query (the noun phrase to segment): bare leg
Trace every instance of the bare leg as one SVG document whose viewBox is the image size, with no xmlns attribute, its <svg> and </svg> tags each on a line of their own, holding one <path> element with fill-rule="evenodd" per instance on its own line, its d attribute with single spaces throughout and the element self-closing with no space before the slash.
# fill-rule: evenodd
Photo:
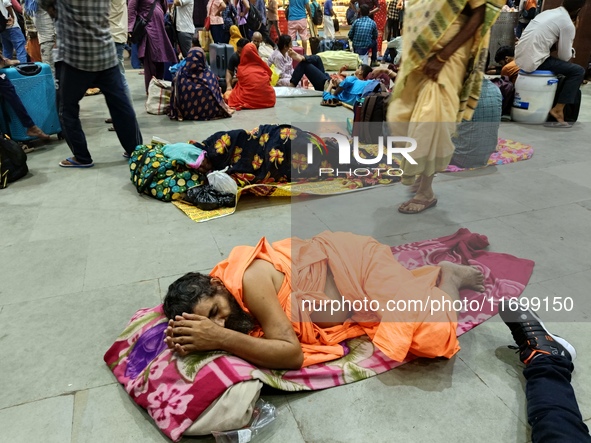
<svg viewBox="0 0 591 443">
<path fill-rule="evenodd" d="M 304 54 L 305 55 L 307 55 L 307 44 L 308 44 L 307 40 L 302 39 L 302 46 Z"/>
<path fill-rule="evenodd" d="M 438 264 L 441 268 L 441 276 L 439 288 L 445 292 L 454 299 L 459 299 L 459 291 L 462 289 L 471 289 L 480 292 L 484 292 L 484 275 L 477 268 L 470 266 L 460 265 L 447 261 L 443 261 Z"/>
<path fill-rule="evenodd" d="M 550 114 L 560 123 L 565 123 L 564 116 L 564 110 L 565 104 L 558 103 L 550 110 Z"/>
<path fill-rule="evenodd" d="M 420 176 L 417 176 L 413 185 L 409 186 L 409 192 L 413 195 L 417 193 L 420 186 L 422 176 L 418 175 Z"/>
</svg>

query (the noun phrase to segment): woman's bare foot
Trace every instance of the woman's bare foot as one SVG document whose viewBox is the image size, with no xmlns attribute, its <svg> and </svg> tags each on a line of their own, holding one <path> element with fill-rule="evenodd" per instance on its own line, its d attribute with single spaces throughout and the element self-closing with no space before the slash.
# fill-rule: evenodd
<svg viewBox="0 0 591 443">
<path fill-rule="evenodd" d="M 289 49 L 287 54 L 294 60 L 297 62 L 301 62 L 305 60 L 305 57 L 294 50 L 293 49 Z"/>
<path fill-rule="evenodd" d="M 466 289 L 471 289 L 481 293 L 485 290 L 484 281 L 484 276 L 480 270 L 472 266 L 460 265 L 447 261 L 443 261 L 437 264 L 442 268 L 441 277 L 441 282 L 440 286 L 449 285 L 456 286 L 457 290 Z"/>
<path fill-rule="evenodd" d="M 46 140 L 50 139 L 50 136 L 44 133 L 39 127 L 35 125 L 27 129 L 27 133 L 26 134 L 31 137 L 40 138 L 38 139 Z"/>
</svg>

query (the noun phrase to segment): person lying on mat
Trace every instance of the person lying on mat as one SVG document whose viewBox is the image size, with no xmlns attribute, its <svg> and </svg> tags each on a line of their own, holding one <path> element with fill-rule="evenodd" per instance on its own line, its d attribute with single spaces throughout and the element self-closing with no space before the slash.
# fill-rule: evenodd
<svg viewBox="0 0 591 443">
<path fill-rule="evenodd" d="M 380 68 L 372 70 L 370 66 L 363 64 L 358 68 L 353 75 L 347 76 L 344 80 L 340 81 L 336 78 L 332 80 L 331 84 L 327 86 L 323 95 L 321 106 L 327 106 L 332 107 L 340 105 L 341 102 L 353 106 L 357 100 L 361 98 L 366 86 L 373 80 L 378 80 L 382 76 L 387 77 L 393 81 L 396 77 L 396 72 L 388 69 Z M 390 87 L 389 83 L 385 87 Z"/>
<path fill-rule="evenodd" d="M 345 352 L 340 343 L 345 339 L 368 335 L 379 349 L 392 360 L 401 361 L 410 353 L 420 357 L 451 357 L 460 350 L 456 335 L 457 315 L 449 305 L 459 298 L 461 288 L 484 291 L 484 275 L 474 267 L 445 262 L 412 270 L 405 269 L 393 256 L 390 248 L 371 238 L 350 233 L 325 231 L 309 240 L 290 238 L 270 244 L 264 237 L 256 246 L 238 246 L 208 274 L 188 273 L 170 285 L 163 304 L 164 313 L 170 319 L 165 338 L 166 344 L 181 356 L 200 351 L 224 350 L 262 368 L 295 369 L 340 358 Z M 437 300 L 447 307 L 431 311 L 415 306 Z"/>
</svg>

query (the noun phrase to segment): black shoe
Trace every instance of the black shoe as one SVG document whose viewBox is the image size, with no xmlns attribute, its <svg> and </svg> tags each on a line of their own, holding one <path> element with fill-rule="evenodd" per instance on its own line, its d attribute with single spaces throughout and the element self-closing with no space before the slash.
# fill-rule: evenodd
<svg viewBox="0 0 591 443">
<path fill-rule="evenodd" d="M 507 325 L 511 331 L 513 337 L 519 348 L 520 359 L 524 364 L 528 364 L 537 356 L 543 354 L 548 355 L 563 356 L 567 358 L 571 361 L 576 358 L 576 352 L 573 346 L 569 342 L 558 336 L 554 335 L 547 331 L 544 325 L 538 316 L 531 309 L 527 309 L 515 299 L 504 299 L 499 304 L 499 313 L 502 319 Z"/>
</svg>

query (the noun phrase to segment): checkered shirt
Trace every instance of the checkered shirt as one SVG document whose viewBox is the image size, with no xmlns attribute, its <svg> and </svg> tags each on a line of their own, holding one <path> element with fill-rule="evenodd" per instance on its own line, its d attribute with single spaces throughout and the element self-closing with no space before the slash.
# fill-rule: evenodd
<svg viewBox="0 0 591 443">
<path fill-rule="evenodd" d="M 390 19 L 395 20 L 399 20 L 400 18 L 400 10 L 396 8 L 397 2 L 397 0 L 393 0 L 388 3 L 387 12 L 387 18 Z"/>
<path fill-rule="evenodd" d="M 57 61 L 62 61 L 79 70 L 94 72 L 102 71 L 116 66 L 118 62 L 115 44 L 111 34 L 109 22 L 110 0 L 56 0 L 57 12 L 56 28 L 57 40 Z"/>
<path fill-rule="evenodd" d="M 373 41 L 377 39 L 378 32 L 376 23 L 369 17 L 365 16 L 358 19 L 353 23 L 348 35 L 352 41 L 354 50 L 365 48 L 368 48 L 372 45 Z"/>
</svg>

